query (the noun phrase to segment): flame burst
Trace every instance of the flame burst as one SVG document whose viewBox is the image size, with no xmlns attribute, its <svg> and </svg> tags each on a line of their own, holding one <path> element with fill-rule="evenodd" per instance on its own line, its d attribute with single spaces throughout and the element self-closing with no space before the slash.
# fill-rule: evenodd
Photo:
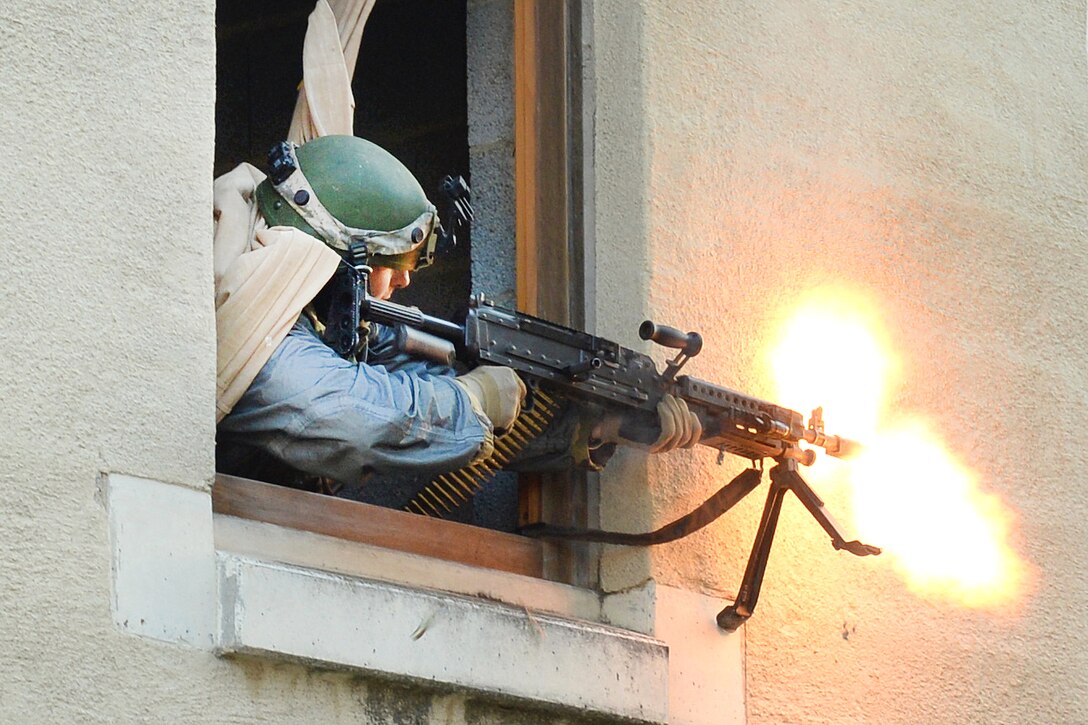
<svg viewBox="0 0 1088 725">
<path fill-rule="evenodd" d="M 864 299 L 836 291 L 818 293 L 786 322 L 771 361 L 780 401 L 802 412 L 824 404 L 828 431 L 862 441 L 865 450 L 854 460 L 813 468 L 827 483 L 827 473 L 850 488 L 855 530 L 862 541 L 881 546 L 909 587 L 918 594 L 950 600 L 970 607 L 993 608 L 1016 604 L 1022 591 L 1025 567 L 1010 545 L 1012 514 L 997 497 L 981 490 L 978 477 L 955 459 L 923 419 L 897 419 L 886 408 L 887 389 L 899 366 L 889 344 L 877 332 L 882 326 Z"/>
</svg>

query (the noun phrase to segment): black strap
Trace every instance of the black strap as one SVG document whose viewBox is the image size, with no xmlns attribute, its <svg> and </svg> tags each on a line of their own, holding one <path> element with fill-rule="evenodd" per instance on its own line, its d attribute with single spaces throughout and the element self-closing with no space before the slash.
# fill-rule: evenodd
<svg viewBox="0 0 1088 725">
<path fill-rule="evenodd" d="M 652 532 L 638 534 L 552 526 L 544 523 L 530 525 L 520 529 L 520 533 L 529 537 L 562 540 L 576 540 L 628 546 L 648 546 L 671 542 L 689 535 L 711 523 L 731 508 L 759 485 L 762 474 L 762 470 L 751 468 L 742 472 L 690 513 Z"/>
<path fill-rule="evenodd" d="M 367 338 L 360 330 L 360 307 L 367 297 L 369 272 L 367 247 L 364 241 L 354 241 L 349 247 L 347 258 L 342 258 L 330 283 L 329 307 L 324 320 L 326 328 L 323 338 L 324 342 L 340 356 L 354 362 L 367 362 Z"/>
</svg>

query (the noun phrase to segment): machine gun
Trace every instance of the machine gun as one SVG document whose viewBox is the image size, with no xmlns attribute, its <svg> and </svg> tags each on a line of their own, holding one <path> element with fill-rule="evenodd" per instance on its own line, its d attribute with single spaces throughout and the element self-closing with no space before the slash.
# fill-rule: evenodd
<svg viewBox="0 0 1088 725">
<path fill-rule="evenodd" d="M 463 326 L 424 314 L 418 309 L 366 296 L 361 305 L 361 318 L 394 327 L 401 349 L 449 364 L 455 359 L 472 368 L 483 363 L 512 367 L 526 381 L 529 392 L 523 419 L 528 427 L 512 431 L 514 441 L 497 440 L 496 461 L 438 477 L 409 508 L 438 515 L 446 500 L 453 504 L 478 490 L 482 478 L 510 462 L 525 439 L 542 430 L 557 398 L 585 401 L 626 419 L 620 434 L 629 439 L 652 440 L 657 437 L 651 426 L 631 424 L 655 417 L 658 402 L 668 393 L 683 399 L 703 424 L 701 443 L 717 450 L 719 464 L 727 453 L 749 459 L 753 464 L 691 513 L 651 533 L 633 534 L 538 525 L 522 530 L 527 535 L 553 539 L 570 539 L 628 545 L 650 545 L 675 540 L 707 525 L 738 502 L 761 482 L 764 459 L 776 462 L 770 473 L 771 486 L 736 602 L 718 614 L 717 623 L 732 632 L 751 616 L 757 601 L 785 493 L 792 491 L 830 537 L 833 546 L 859 556 L 880 554 L 880 549 L 854 540 L 847 540 L 820 500 L 799 474 L 799 465 L 812 465 L 816 453 L 801 443 L 822 448 L 831 456 L 845 457 L 859 449 L 854 441 L 824 432 L 821 409 L 815 410 L 806 426 L 801 413 L 678 372 L 702 347 L 701 335 L 645 321 L 638 330 L 641 338 L 678 351 L 662 373 L 648 356 L 608 340 L 495 305 L 481 297 L 473 298 Z"/>
</svg>

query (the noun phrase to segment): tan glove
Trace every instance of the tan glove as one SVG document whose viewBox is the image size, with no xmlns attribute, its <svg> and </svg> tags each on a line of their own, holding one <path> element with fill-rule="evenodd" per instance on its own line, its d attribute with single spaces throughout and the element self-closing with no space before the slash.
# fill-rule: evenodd
<svg viewBox="0 0 1088 725">
<path fill-rule="evenodd" d="M 686 401 L 670 394 L 666 394 L 659 403 L 657 407 L 661 432 L 657 440 L 649 444 L 625 438 L 619 432 L 623 419 L 613 419 L 603 424 L 595 432 L 598 439 L 603 443 L 615 443 L 645 450 L 651 453 L 665 453 L 677 448 L 691 448 L 699 442 L 702 434 L 702 425 L 697 415 L 689 410 Z"/>
<path fill-rule="evenodd" d="M 467 392 L 476 408 L 488 417 L 495 429 L 508 429 L 520 413 L 521 405 L 527 391 L 525 384 L 511 368 L 499 366 L 481 366 L 468 373 L 455 378 L 454 382 Z"/>
</svg>

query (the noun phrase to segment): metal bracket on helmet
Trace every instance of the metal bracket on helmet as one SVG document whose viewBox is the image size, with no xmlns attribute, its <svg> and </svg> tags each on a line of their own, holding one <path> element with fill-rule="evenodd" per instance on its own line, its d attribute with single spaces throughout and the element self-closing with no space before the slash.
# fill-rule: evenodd
<svg viewBox="0 0 1088 725">
<path fill-rule="evenodd" d="M 466 228 L 474 219 L 474 210 L 471 204 L 471 191 L 465 179 L 461 176 L 446 175 L 439 184 L 439 192 L 446 201 L 445 214 L 446 224 L 439 224 L 437 252 L 448 253 L 457 247 L 457 232 L 462 228 Z"/>
<path fill-rule="evenodd" d="M 285 141 L 274 145 L 268 152 L 269 170 L 268 176 L 274 186 L 281 184 L 298 168 L 294 153 L 292 144 Z"/>
</svg>

